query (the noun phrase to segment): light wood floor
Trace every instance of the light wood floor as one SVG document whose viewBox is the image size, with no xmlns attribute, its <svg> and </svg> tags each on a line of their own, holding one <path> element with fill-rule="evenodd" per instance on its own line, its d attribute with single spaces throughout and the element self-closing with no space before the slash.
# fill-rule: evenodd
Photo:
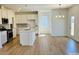
<svg viewBox="0 0 79 59">
<path fill-rule="evenodd" d="M 50 36 L 38 37 L 37 38 L 34 44 L 34 46 L 21 46 L 19 42 L 19 36 L 17 36 L 14 40 L 9 43 L 5 44 L 3 48 L 1 49 L 0 50 L 0 54 L 3 55 L 62 55 L 67 54 L 67 43 L 69 40 L 69 38 L 63 37 L 54 37 Z"/>
</svg>

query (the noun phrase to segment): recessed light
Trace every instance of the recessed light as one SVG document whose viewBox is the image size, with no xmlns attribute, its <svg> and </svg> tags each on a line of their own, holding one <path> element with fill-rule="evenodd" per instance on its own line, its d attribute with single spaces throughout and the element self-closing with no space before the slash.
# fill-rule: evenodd
<svg viewBox="0 0 79 59">
<path fill-rule="evenodd" d="M 58 17 L 61 18 L 61 16 Z"/>
<path fill-rule="evenodd" d="M 57 16 L 56 17 L 57 19 Z"/>
<path fill-rule="evenodd" d="M 64 14 L 63 17 L 64 19 Z"/>
</svg>

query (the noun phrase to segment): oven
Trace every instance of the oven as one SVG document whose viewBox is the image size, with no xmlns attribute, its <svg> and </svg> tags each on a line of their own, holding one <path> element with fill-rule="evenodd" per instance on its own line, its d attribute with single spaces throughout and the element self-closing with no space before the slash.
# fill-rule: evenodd
<svg viewBox="0 0 79 59">
<path fill-rule="evenodd" d="M 12 29 L 7 29 L 7 42 L 8 42 L 12 41 L 13 37 L 13 33 Z"/>
</svg>

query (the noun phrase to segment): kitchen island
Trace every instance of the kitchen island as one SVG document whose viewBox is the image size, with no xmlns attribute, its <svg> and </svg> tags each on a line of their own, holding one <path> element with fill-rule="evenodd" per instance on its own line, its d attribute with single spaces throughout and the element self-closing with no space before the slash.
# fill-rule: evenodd
<svg viewBox="0 0 79 59">
<path fill-rule="evenodd" d="M 34 43 L 36 38 L 35 33 L 36 32 L 29 30 L 25 29 L 21 31 L 19 31 L 20 37 L 20 44 L 23 46 L 32 46 Z"/>
</svg>

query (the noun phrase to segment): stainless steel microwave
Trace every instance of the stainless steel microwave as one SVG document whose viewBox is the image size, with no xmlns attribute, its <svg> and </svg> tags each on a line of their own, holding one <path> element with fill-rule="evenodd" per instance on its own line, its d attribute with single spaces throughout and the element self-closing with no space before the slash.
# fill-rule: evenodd
<svg viewBox="0 0 79 59">
<path fill-rule="evenodd" d="M 2 24 L 8 24 L 8 19 L 6 18 L 2 18 Z"/>
</svg>

